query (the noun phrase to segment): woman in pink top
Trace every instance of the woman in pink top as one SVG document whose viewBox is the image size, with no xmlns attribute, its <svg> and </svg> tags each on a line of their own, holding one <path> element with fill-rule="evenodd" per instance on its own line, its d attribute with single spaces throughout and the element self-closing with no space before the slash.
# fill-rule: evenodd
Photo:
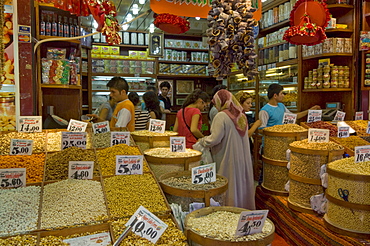
<svg viewBox="0 0 370 246">
<path fill-rule="evenodd" d="M 203 111 L 208 104 L 210 99 L 207 93 L 199 89 L 195 89 L 192 93 L 188 95 L 180 110 L 178 111 L 174 127 L 174 131 L 178 132 L 179 136 L 186 136 L 186 148 L 191 148 L 198 141 L 196 140 L 205 136 L 201 133 L 202 119 L 201 111 Z"/>
</svg>

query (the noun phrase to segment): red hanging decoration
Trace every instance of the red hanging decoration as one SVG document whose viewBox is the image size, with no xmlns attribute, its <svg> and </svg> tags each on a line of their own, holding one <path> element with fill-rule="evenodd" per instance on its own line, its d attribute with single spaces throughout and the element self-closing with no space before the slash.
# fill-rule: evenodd
<svg viewBox="0 0 370 246">
<path fill-rule="evenodd" d="M 174 15 L 166 13 L 164 14 L 154 14 L 154 18 L 155 18 L 154 22 L 153 22 L 156 27 L 168 33 L 179 34 L 183 33 L 189 30 L 190 28 L 190 23 L 184 18 Z"/>
</svg>

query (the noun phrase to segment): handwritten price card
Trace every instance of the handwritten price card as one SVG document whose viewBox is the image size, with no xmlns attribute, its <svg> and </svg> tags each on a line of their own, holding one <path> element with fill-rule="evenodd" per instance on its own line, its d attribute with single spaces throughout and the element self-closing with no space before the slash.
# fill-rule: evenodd
<svg viewBox="0 0 370 246">
<path fill-rule="evenodd" d="M 18 126 L 18 132 L 25 132 L 29 133 L 36 132 L 42 132 L 42 117 L 40 116 L 21 116 L 19 117 Z"/>
<path fill-rule="evenodd" d="M 254 211 L 245 211 L 240 214 L 239 222 L 238 223 L 237 230 L 235 234 L 237 236 L 242 236 L 249 235 L 257 233 L 261 233 L 266 219 L 267 218 L 268 210 L 256 210 Z"/>
<path fill-rule="evenodd" d="M 15 188 L 23 186 L 27 185 L 26 184 L 26 168 L 12 168 L 10 169 L 0 169 L 0 184 L 1 188 Z"/>
<path fill-rule="evenodd" d="M 327 129 L 321 129 L 309 128 L 308 133 L 308 142 L 322 143 L 329 142 L 330 131 Z"/>
<path fill-rule="evenodd" d="M 211 163 L 209 164 L 200 166 L 192 168 L 192 183 L 195 184 L 204 184 L 214 182 L 216 181 L 216 165 L 215 163 Z"/>
<path fill-rule="evenodd" d="M 165 131 L 165 129 L 166 121 L 153 119 L 150 119 L 149 127 L 149 131 L 154 132 L 160 133 L 164 133 Z"/>
<path fill-rule="evenodd" d="M 297 115 L 297 114 L 288 113 L 284 113 L 283 122 L 283 124 L 294 124 L 296 123 Z"/>
<path fill-rule="evenodd" d="M 84 122 L 76 120 L 71 119 L 68 126 L 67 130 L 71 132 L 85 132 L 86 128 L 88 124 L 87 122 Z"/>
<path fill-rule="evenodd" d="M 32 155 L 33 145 L 33 140 L 21 139 L 11 139 L 10 151 L 10 155 Z"/>
<path fill-rule="evenodd" d="M 111 146 L 113 146 L 119 144 L 123 144 L 130 145 L 130 132 L 111 132 Z"/>
<path fill-rule="evenodd" d="M 370 145 L 365 145 L 367 146 L 359 146 L 355 147 L 355 161 L 356 163 L 361 162 L 370 161 Z"/>
<path fill-rule="evenodd" d="M 308 114 L 307 121 L 309 123 L 319 121 L 321 121 L 322 117 L 322 110 L 308 110 Z"/>
<path fill-rule="evenodd" d="M 143 172 L 143 156 L 141 155 L 133 155 L 129 156 L 117 155 L 116 158 L 116 175 L 129 175 L 140 174 L 140 176 Z"/>
<path fill-rule="evenodd" d="M 170 146 L 171 152 L 185 152 L 186 150 L 186 144 L 185 137 L 170 137 Z"/>
</svg>

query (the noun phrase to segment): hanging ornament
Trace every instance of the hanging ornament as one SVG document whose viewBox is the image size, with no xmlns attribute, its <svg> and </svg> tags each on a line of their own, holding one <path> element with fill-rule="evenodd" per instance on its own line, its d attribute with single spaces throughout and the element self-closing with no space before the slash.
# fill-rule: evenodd
<svg viewBox="0 0 370 246">
<path fill-rule="evenodd" d="M 155 18 L 154 22 L 153 22 L 156 27 L 164 31 L 165 32 L 175 34 L 180 34 L 185 32 L 189 30 L 190 28 L 190 23 L 184 18 L 171 14 L 165 13 L 167 14 L 154 14 L 154 18 Z"/>
</svg>

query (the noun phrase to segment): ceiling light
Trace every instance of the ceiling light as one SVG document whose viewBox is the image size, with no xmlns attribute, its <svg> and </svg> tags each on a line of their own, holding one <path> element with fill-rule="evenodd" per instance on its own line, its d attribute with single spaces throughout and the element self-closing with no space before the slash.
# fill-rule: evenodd
<svg viewBox="0 0 370 246">
<path fill-rule="evenodd" d="M 149 29 L 150 33 L 153 33 L 155 29 L 155 27 L 153 23 L 151 24 L 150 25 Z"/>
<path fill-rule="evenodd" d="M 146 0 L 139 0 L 139 4 L 141 4 L 141 5 L 145 4 Z"/>
<path fill-rule="evenodd" d="M 139 11 L 138 5 L 137 4 L 133 4 L 132 11 L 133 15 L 137 15 Z"/>
<path fill-rule="evenodd" d="M 123 26 L 122 24 L 122 28 L 125 32 L 128 28 L 130 26 L 128 24 L 124 24 Z"/>
<path fill-rule="evenodd" d="M 200 17 L 195 17 L 196 20 L 200 20 Z"/>
<path fill-rule="evenodd" d="M 133 19 L 133 17 L 131 13 L 129 13 L 126 17 L 126 21 L 129 22 Z"/>
</svg>

